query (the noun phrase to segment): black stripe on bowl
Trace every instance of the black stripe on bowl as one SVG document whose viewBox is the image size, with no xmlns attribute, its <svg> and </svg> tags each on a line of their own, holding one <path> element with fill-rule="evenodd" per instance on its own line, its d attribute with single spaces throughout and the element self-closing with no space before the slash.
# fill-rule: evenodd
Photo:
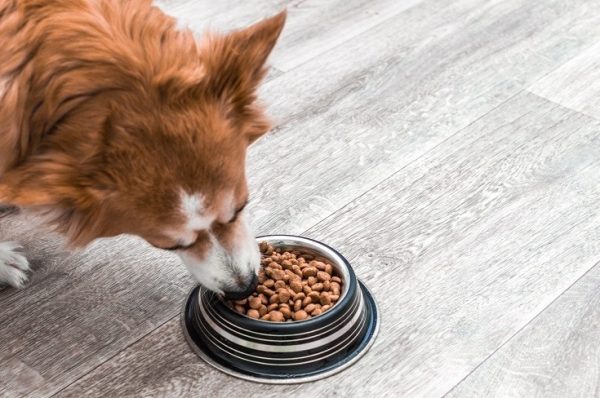
<svg viewBox="0 0 600 398">
<path fill-rule="evenodd" d="M 364 327 L 356 329 L 361 338 L 356 339 L 352 336 L 353 343 L 341 346 L 341 351 L 314 363 L 309 368 L 296 365 L 291 367 L 285 366 L 262 365 L 247 361 L 242 355 L 235 356 L 230 354 L 216 355 L 207 345 L 212 343 L 205 340 L 202 335 L 202 331 L 198 329 L 198 324 L 193 316 L 193 308 L 198 301 L 198 288 L 194 288 L 190 293 L 182 314 L 182 323 L 185 337 L 194 352 L 212 366 L 235 377 L 257 382 L 276 384 L 286 384 L 313 381 L 332 375 L 350 366 L 364 354 L 372 344 L 377 334 L 379 325 L 377 305 L 369 291 L 359 282 L 360 289 L 365 302 L 364 317 Z"/>
<path fill-rule="evenodd" d="M 221 316 L 210 304 L 210 299 L 205 299 L 203 294 L 200 304 L 196 310 L 199 312 L 198 317 L 220 328 L 227 333 L 237 338 L 245 340 L 249 342 L 261 344 L 295 345 L 325 338 L 344 326 L 345 322 L 352 318 L 361 305 L 361 296 L 357 295 L 350 301 L 346 301 L 346 308 L 337 307 L 337 309 L 340 313 L 337 319 L 319 329 L 309 330 L 302 334 L 285 334 L 285 330 L 278 334 L 260 334 L 260 338 L 251 330 L 240 328 Z"/>
<path fill-rule="evenodd" d="M 366 316 L 365 311 L 365 307 L 362 302 L 362 296 L 359 296 L 359 304 L 356 311 L 352 312 L 352 319 L 334 330 L 326 336 L 321 336 L 311 340 L 295 344 L 272 344 L 253 341 L 231 335 L 218 328 L 211 322 L 201 316 L 196 318 L 198 324 L 201 328 L 203 336 L 215 342 L 222 341 L 224 345 L 217 348 L 219 350 L 228 351 L 230 347 L 233 352 L 243 352 L 251 356 L 255 356 L 260 357 L 269 356 L 277 360 L 284 359 L 289 359 L 322 353 L 328 347 L 337 344 L 340 340 L 344 340 L 347 335 L 352 334 L 358 329 L 360 329 Z"/>
</svg>

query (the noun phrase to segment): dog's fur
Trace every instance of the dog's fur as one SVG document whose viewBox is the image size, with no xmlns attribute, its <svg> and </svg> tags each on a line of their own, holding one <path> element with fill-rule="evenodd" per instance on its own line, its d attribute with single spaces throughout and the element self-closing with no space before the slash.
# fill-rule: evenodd
<svg viewBox="0 0 600 398">
<path fill-rule="evenodd" d="M 269 123 L 256 99 L 256 89 L 266 71 L 264 64 L 284 25 L 285 12 L 243 30 L 224 35 L 208 34 L 198 43 L 191 32 L 176 30 L 175 21 L 145 0 L 0 0 L 0 185 L 0 202 L 42 211 L 73 246 L 82 246 L 97 238 L 125 234 L 138 234 L 156 247 L 176 249 L 194 276 L 207 287 L 218 292 L 245 290 L 259 267 L 259 255 L 242 210 L 248 198 L 244 166 L 247 147 L 269 129 Z M 0 244 L 0 280 L 19 287 L 25 279 L 26 264 L 14 245 Z"/>
</svg>

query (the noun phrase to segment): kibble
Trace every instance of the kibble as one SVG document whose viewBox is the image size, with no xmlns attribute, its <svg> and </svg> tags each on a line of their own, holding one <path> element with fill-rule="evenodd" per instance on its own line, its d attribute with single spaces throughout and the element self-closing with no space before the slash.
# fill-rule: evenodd
<svg viewBox="0 0 600 398">
<path fill-rule="evenodd" d="M 289 252 L 276 248 L 266 242 L 262 242 L 258 245 L 262 255 L 261 263 L 263 267 L 259 272 L 258 278 L 259 282 L 255 292 L 250 297 L 240 300 L 230 301 L 229 305 L 236 311 L 252 318 L 275 322 L 296 321 L 306 320 L 319 315 L 329 310 L 339 300 L 342 283 L 341 278 L 335 274 L 333 266 L 321 257 L 316 258 L 309 254 L 296 250 Z"/>
</svg>

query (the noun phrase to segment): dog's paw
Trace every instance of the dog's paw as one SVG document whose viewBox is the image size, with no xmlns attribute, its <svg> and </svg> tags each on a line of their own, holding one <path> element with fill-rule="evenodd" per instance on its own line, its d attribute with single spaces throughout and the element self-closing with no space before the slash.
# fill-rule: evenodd
<svg viewBox="0 0 600 398">
<path fill-rule="evenodd" d="M 0 284 L 4 283 L 14 287 L 19 288 L 23 286 L 27 280 L 27 273 L 30 269 L 28 260 L 23 254 L 20 245 L 14 242 L 0 242 Z"/>
</svg>

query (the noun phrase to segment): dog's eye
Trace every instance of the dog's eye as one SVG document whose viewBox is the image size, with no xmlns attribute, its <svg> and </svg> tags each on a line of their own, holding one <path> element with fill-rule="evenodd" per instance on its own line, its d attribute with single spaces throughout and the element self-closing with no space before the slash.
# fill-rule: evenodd
<svg viewBox="0 0 600 398">
<path fill-rule="evenodd" d="M 235 212 L 233 216 L 227 223 L 228 224 L 235 222 L 241 213 L 245 208 L 249 202 L 249 199 L 246 199 L 246 200 L 239 208 L 235 210 Z"/>
<path fill-rule="evenodd" d="M 178 245 L 170 247 L 167 248 L 163 248 L 163 250 L 173 251 L 178 250 L 180 250 L 186 248 L 182 245 Z"/>
<path fill-rule="evenodd" d="M 164 247 L 153 245 L 155 247 L 162 250 L 173 251 L 180 250 L 184 250 L 189 248 L 193 246 L 196 242 L 194 242 L 192 243 L 187 245 L 179 244 L 169 247 Z"/>
</svg>

